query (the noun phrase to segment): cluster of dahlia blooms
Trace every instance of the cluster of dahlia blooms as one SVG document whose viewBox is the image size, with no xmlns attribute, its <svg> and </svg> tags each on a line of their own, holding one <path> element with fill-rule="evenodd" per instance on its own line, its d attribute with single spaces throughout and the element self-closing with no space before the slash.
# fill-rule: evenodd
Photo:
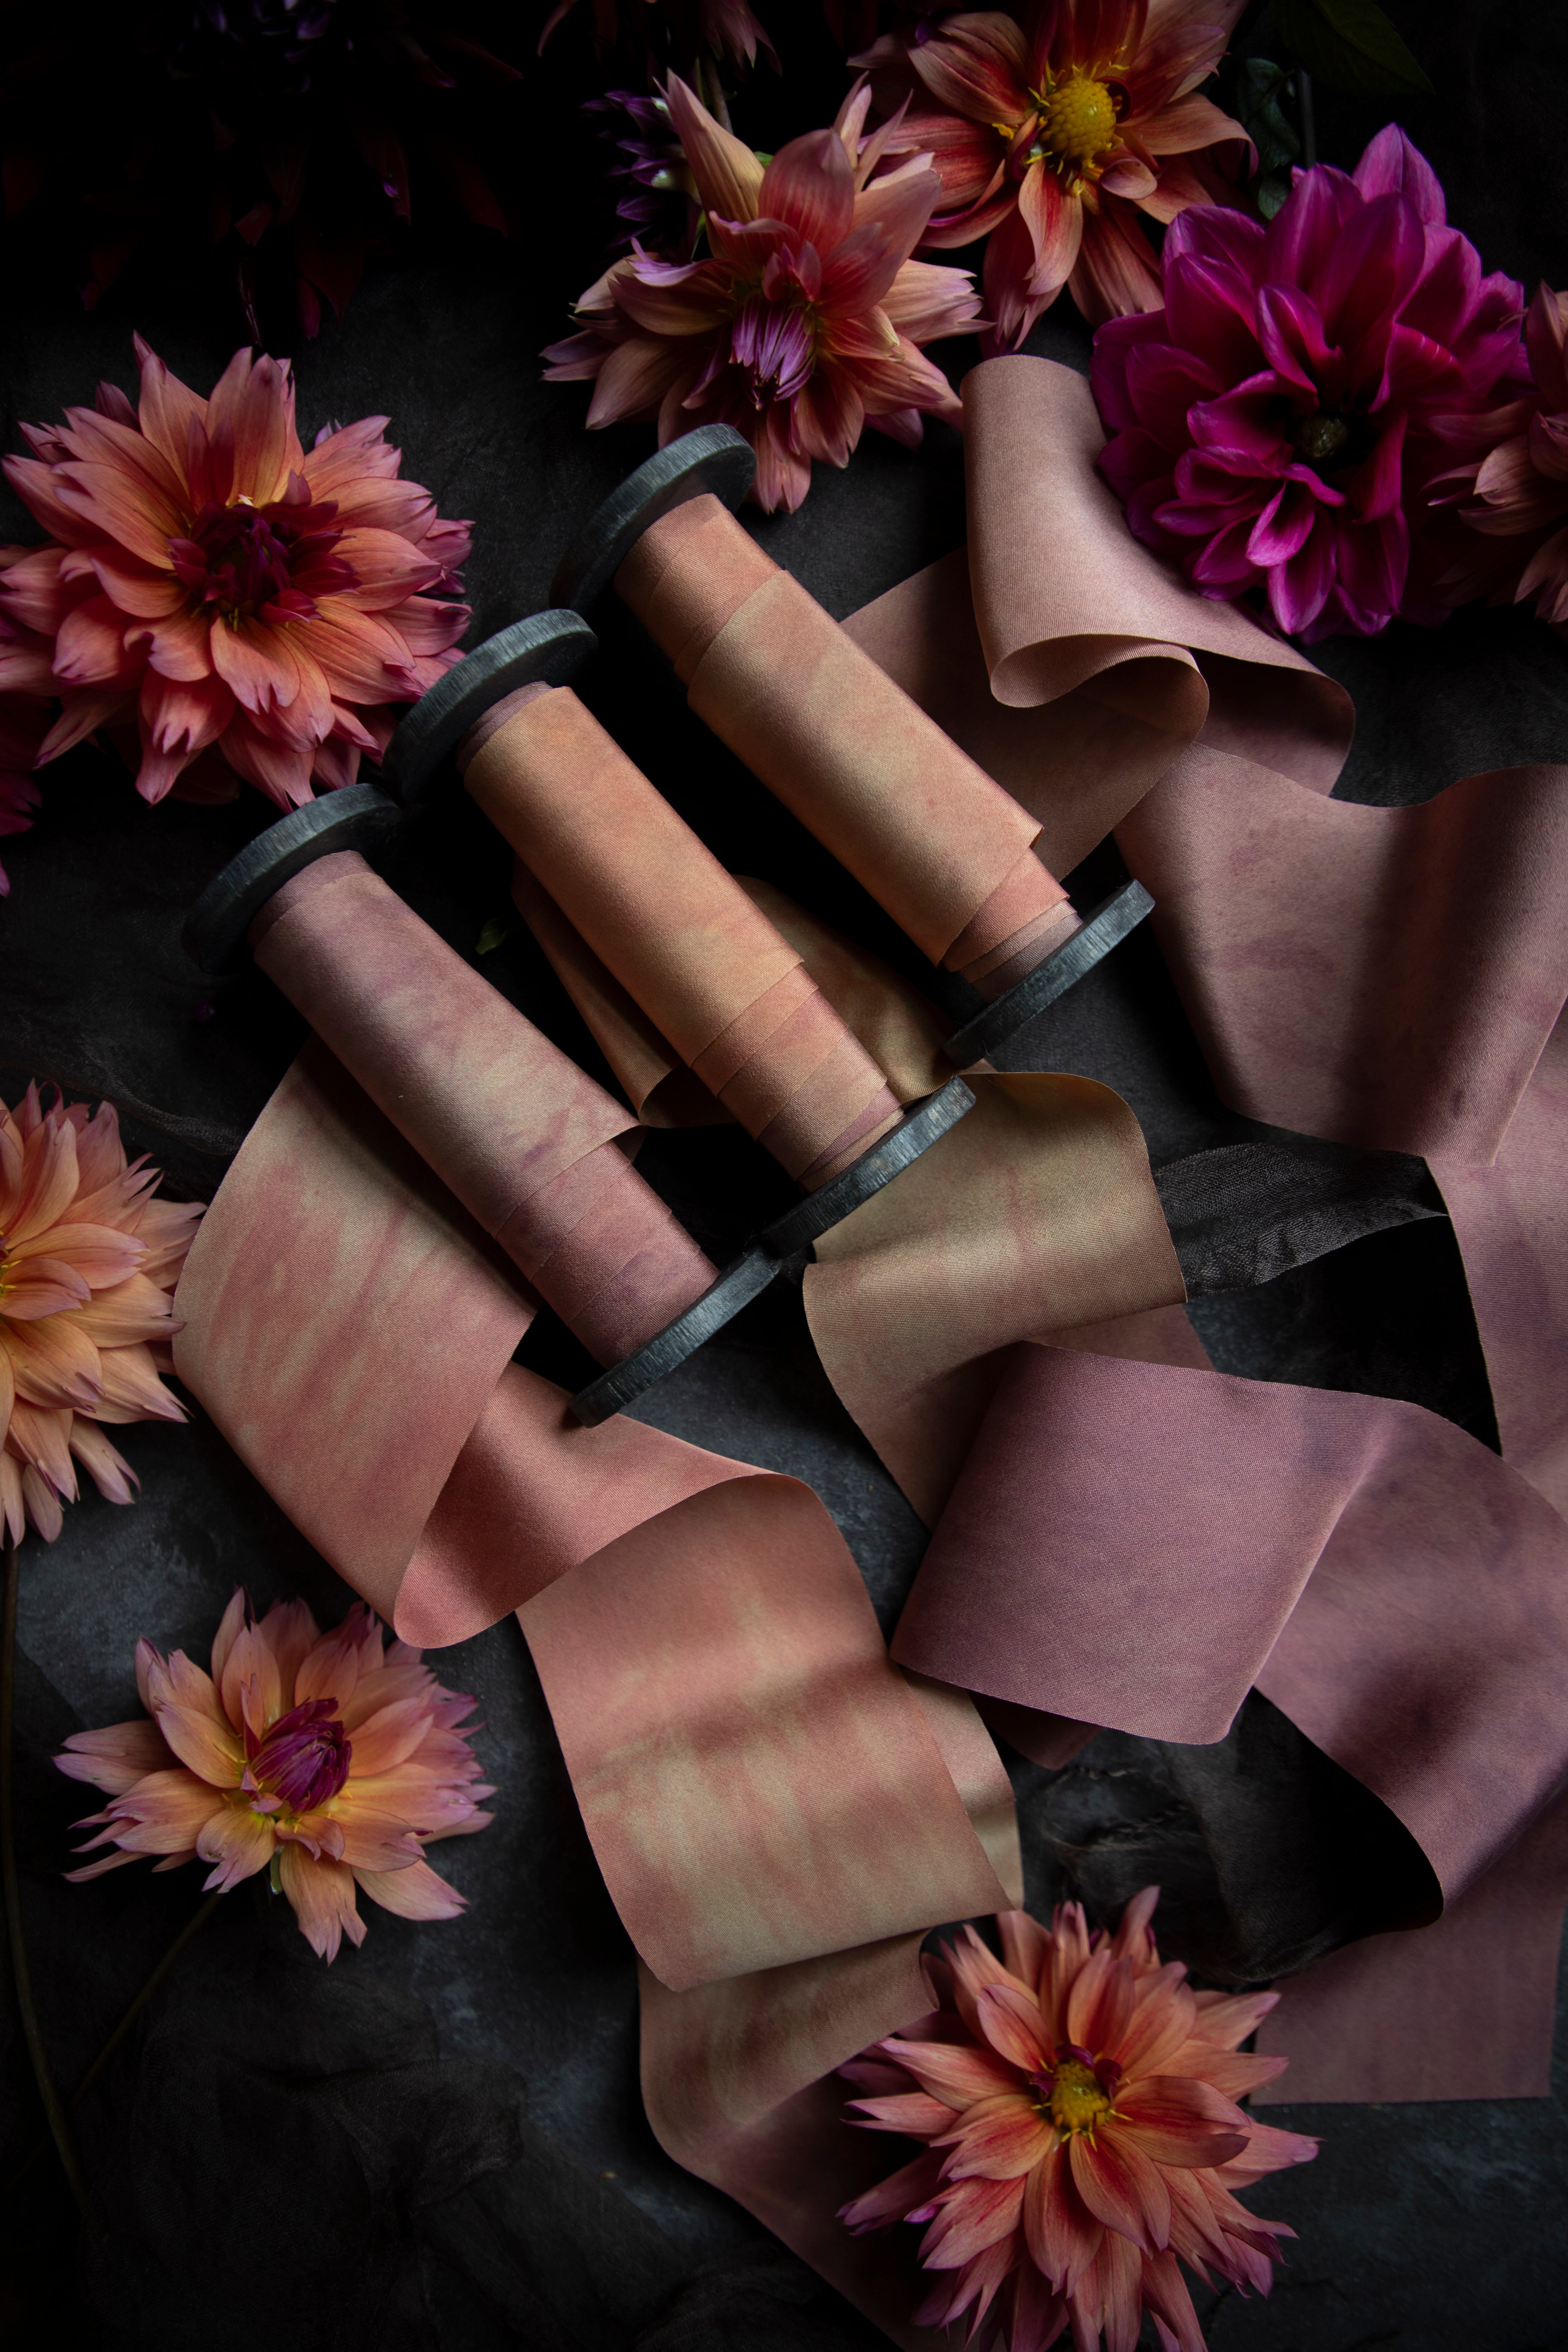
<svg viewBox="0 0 1568 2352">
<path fill-rule="evenodd" d="M 1100 459 L 1138 538 L 1177 564 L 1201 593 L 1222 599 L 1260 588 L 1280 629 L 1308 637 L 1380 631 L 1396 613 L 1440 617 L 1439 581 L 1452 560 L 1453 530 L 1435 500 L 1458 445 L 1489 445 L 1506 425 L 1520 388 L 1522 289 L 1501 273 L 1484 277 L 1475 247 L 1447 223 L 1436 177 L 1400 130 L 1390 127 L 1373 139 L 1352 175 L 1323 165 L 1298 173 L 1291 194 L 1268 226 L 1227 208 L 1191 209 L 1168 230 L 1163 254 L 1163 308 L 1104 324 L 1097 335 L 1091 383 L 1110 437 Z"/>
<path fill-rule="evenodd" d="M 413 700 L 453 662 L 468 608 L 449 600 L 469 548 L 468 525 L 440 520 L 429 492 L 398 477 L 401 454 L 385 442 L 384 416 L 322 433 L 306 453 L 296 432 L 294 389 L 288 363 L 238 351 L 207 400 L 191 392 L 139 338 L 140 407 L 112 385 L 100 385 L 94 408 L 72 408 L 60 426 L 24 427 L 33 456 L 5 459 L 5 475 L 51 539 L 44 547 L 0 549 L 0 716 L 25 731 L 42 704 L 58 703 L 58 714 L 35 748 L 39 767 L 100 729 L 125 748 L 142 796 L 155 802 L 210 752 L 185 789 L 210 798 L 215 770 L 248 780 L 285 808 L 356 779 L 361 754 L 385 747 L 398 704 Z"/>
<path fill-rule="evenodd" d="M 1238 182 L 1255 160 L 1245 129 L 1197 91 L 1218 64 L 1245 0 L 1031 0 L 1020 9 L 955 15 L 904 41 L 888 35 L 854 62 L 872 69 L 879 105 L 912 99 L 900 138 L 927 152 L 942 183 L 942 202 L 924 230 L 921 250 L 958 247 L 987 235 L 984 276 L 990 352 L 1014 351 L 1065 287 L 1090 322 L 1156 307 L 1161 299 L 1158 257 L 1139 216 L 1167 224 L 1189 206 L 1240 202 Z"/>
<path fill-rule="evenodd" d="M 863 137 L 870 90 L 858 84 L 832 128 L 792 140 L 767 164 L 713 119 L 682 81 L 672 76 L 665 88 L 669 113 L 705 212 L 711 257 L 680 265 L 657 260 L 637 246 L 584 294 L 576 307 L 583 331 L 546 351 L 548 380 L 593 379 L 590 427 L 630 418 L 657 419 L 660 446 L 705 422 L 726 422 L 749 436 L 758 456 L 753 498 L 766 510 L 797 508 L 808 489 L 813 460 L 844 466 L 868 423 L 911 446 L 920 443 L 924 413 L 957 419 L 957 395 L 919 345 L 973 327 L 979 308 L 968 273 L 910 260 L 940 194 L 939 180 L 918 153 L 876 177 L 897 123 Z"/>
<path fill-rule="evenodd" d="M 57 1103 L 46 1111 L 33 1086 L 15 1111 L 0 1108 L 0 1523 L 19 1541 L 27 1520 L 48 1541 L 61 1531 L 63 1502 L 76 1499 L 78 1463 L 110 1501 L 129 1503 L 136 1478 L 101 1426 L 147 1419 L 184 1420 L 184 1410 L 158 1376 L 175 1329 L 170 1298 L 203 1209 L 152 1198 L 160 1175 L 140 1160 L 128 1164 L 113 1108 Z"/>
<path fill-rule="evenodd" d="M 465 1900 L 422 1859 L 426 1844 L 487 1826 L 479 1801 L 491 1794 L 461 1727 L 475 1702 L 441 1687 L 415 1650 L 392 1639 L 362 1603 L 325 1636 L 304 1602 L 278 1603 L 255 1622 L 245 1592 L 237 1590 L 214 1638 L 210 1675 L 177 1650 L 166 1662 L 147 1640 L 137 1643 L 135 1674 L 147 1718 L 70 1736 L 58 1769 L 109 1793 L 110 1804 L 78 1825 L 99 1831 L 79 1851 L 110 1845 L 110 1853 L 68 1875 L 79 1882 L 153 1854 L 163 1871 L 198 1858 L 211 1866 L 206 1889 L 226 1891 L 266 1868 L 293 1907 L 302 1933 L 324 1960 L 364 1937 L 355 1890 L 398 1916 L 420 1921 L 458 1916 Z"/>
<path fill-rule="evenodd" d="M 1077 2352 L 1134 2352 L 1146 2309 L 1162 2352 L 1203 2352 L 1203 2338 L 1179 2263 L 1246 2292 L 1268 2293 L 1284 2224 L 1257 2220 L 1233 2194 L 1273 2171 L 1316 2156 L 1316 2141 L 1255 2122 L 1235 2101 L 1277 2076 L 1288 2062 L 1238 2052 L 1279 1996 L 1193 1991 L 1179 1963 L 1161 1964 L 1150 1923 L 1159 1891 L 1152 1886 L 1129 1904 L 1115 1937 L 1089 1933 L 1080 1906 L 1059 1906 L 1048 1931 L 1022 1912 L 1000 1916 L 1001 1961 L 971 1928 L 935 1969 L 945 2004 L 910 2036 L 888 2038 L 842 2071 L 860 2088 L 858 2122 L 926 2142 L 923 2153 L 843 2210 L 858 2232 L 905 2221 L 927 2225 L 921 2260 L 943 2278 L 916 2315 L 916 2325 L 943 2328 L 967 2319 L 967 2343 L 1007 2352 L 1042 2352 L 1069 2330 Z"/>
</svg>

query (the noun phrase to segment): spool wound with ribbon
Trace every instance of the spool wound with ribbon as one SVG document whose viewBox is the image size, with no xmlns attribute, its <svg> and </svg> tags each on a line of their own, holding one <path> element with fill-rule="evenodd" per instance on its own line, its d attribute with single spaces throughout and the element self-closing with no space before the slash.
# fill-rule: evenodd
<svg viewBox="0 0 1568 2352">
<path fill-rule="evenodd" d="M 396 790 L 412 801 L 429 787 L 452 751 L 468 790 L 551 900 L 694 1074 L 812 1197 L 763 1230 L 747 1258 L 764 1280 L 885 1185 L 973 1108 L 972 1090 L 953 1077 L 907 1116 L 881 1068 L 810 976 L 803 959 L 564 684 L 554 683 L 594 643 L 574 614 L 542 614 L 507 634 L 513 649 L 498 660 L 485 646 L 451 671 L 401 724 L 385 765 Z M 574 1412 L 589 1424 L 619 1409 L 689 1352 L 680 1334 L 661 1333 L 572 1400 Z M 520 684 L 516 644 L 526 632 L 538 674 Z"/>
<path fill-rule="evenodd" d="M 637 1136 L 637 1121 L 432 931 L 371 867 L 361 852 L 400 824 L 400 811 L 369 785 L 358 785 L 296 810 L 247 845 L 204 892 L 186 926 L 186 946 L 207 971 L 221 970 L 250 945 L 257 961 L 393 1124 L 600 1362 L 612 1363 L 646 1342 L 679 1315 L 699 1312 L 721 1278 L 707 1257 L 632 1164 L 626 1147 Z"/>
<path fill-rule="evenodd" d="M 674 664 L 693 709 L 860 882 L 931 961 L 956 972 L 987 1000 L 986 1008 L 955 1034 L 948 1052 L 961 1066 L 990 1052 L 1062 994 L 1144 917 L 1153 902 L 1140 884 L 1126 884 L 1080 922 L 1063 887 L 1034 852 L 1040 824 L 979 768 L 744 530 L 731 510 L 749 489 L 754 461 L 749 445 L 727 425 L 707 425 L 681 437 L 637 469 L 584 527 L 558 570 L 554 590 L 562 604 L 586 613 L 612 583 Z"/>
</svg>

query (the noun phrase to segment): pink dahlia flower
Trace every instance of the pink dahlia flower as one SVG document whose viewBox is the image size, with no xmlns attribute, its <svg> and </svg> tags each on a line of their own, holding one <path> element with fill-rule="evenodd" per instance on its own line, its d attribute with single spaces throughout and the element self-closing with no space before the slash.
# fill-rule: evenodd
<svg viewBox="0 0 1568 2352">
<path fill-rule="evenodd" d="M 1100 462 L 1138 537 L 1179 565 L 1202 593 L 1224 600 L 1261 586 L 1280 629 L 1308 637 L 1380 631 L 1425 583 L 1440 558 L 1424 541 L 1426 495 L 1464 419 L 1472 426 L 1511 394 L 1523 291 L 1501 273 L 1483 278 L 1476 248 L 1446 224 L 1442 193 L 1430 168 L 1399 129 L 1389 127 L 1372 141 L 1352 177 L 1324 165 L 1297 173 L 1292 193 L 1268 227 L 1228 209 L 1190 210 L 1166 234 L 1163 309 L 1098 331 L 1091 382 L 1110 437 Z"/>
<path fill-rule="evenodd" d="M 475 1702 L 441 1687 L 415 1650 L 391 1640 L 363 1603 L 324 1636 L 304 1602 L 278 1603 L 254 1622 L 245 1592 L 237 1590 L 214 1639 L 210 1675 L 178 1650 L 167 1661 L 144 1639 L 135 1651 L 138 1687 L 149 1717 L 70 1736 L 58 1769 L 109 1793 L 110 1804 L 78 1825 L 100 1832 L 79 1852 L 108 1844 L 115 1851 L 68 1876 L 83 1881 L 151 1854 L 161 1871 L 197 1858 L 211 1865 L 206 1889 L 226 1891 L 265 1868 L 289 1902 L 312 1948 L 331 1962 L 345 1934 L 356 1947 L 364 1937 L 355 1889 L 400 1916 L 422 1920 L 457 1916 L 465 1900 L 422 1859 L 427 1843 L 484 1828 L 491 1817 L 478 1807 L 494 1790 L 483 1784 L 462 1725 Z"/>
<path fill-rule="evenodd" d="M 1453 598 L 1490 592 L 1491 602 L 1535 600 L 1538 614 L 1561 631 L 1568 629 L 1568 295 L 1541 285 L 1530 308 L 1524 333 L 1531 383 L 1521 400 L 1492 420 L 1499 437 L 1481 458 L 1449 476 L 1438 490 L 1443 504 L 1457 505 L 1458 518 L 1489 543 L 1485 549 L 1470 544 L 1443 583 Z"/>
<path fill-rule="evenodd" d="M 1077 2351 L 1135 2352 L 1145 2307 L 1163 2352 L 1202 2352 L 1203 2340 L 1178 2262 L 1241 2289 L 1268 2293 L 1284 2224 L 1258 2221 L 1232 2194 L 1272 2171 L 1315 2157 L 1316 2141 L 1257 2123 L 1234 2102 L 1279 2074 L 1287 2061 L 1239 2054 L 1237 2047 L 1279 1998 L 1272 1993 L 1235 1997 L 1188 1989 L 1180 1964 L 1161 1965 L 1150 1924 L 1159 1890 L 1149 1887 L 1128 1906 L 1116 1937 L 1089 1933 L 1080 1906 L 1059 1906 L 1048 1932 L 1022 1912 L 1000 1916 L 1001 1962 L 970 1927 L 939 1969 L 947 2002 L 910 2038 L 890 2037 L 842 2071 L 864 2091 L 855 2121 L 928 2143 L 924 2153 L 843 2210 L 858 2232 L 904 2221 L 928 2225 L 921 2259 L 943 2277 L 914 2319 L 917 2326 L 945 2328 L 967 2317 L 966 2341 L 1011 2352 L 1042 2352 L 1070 2328 Z"/>
<path fill-rule="evenodd" d="M 100 1426 L 152 1419 L 183 1421 L 184 1411 L 160 1378 L 174 1332 L 171 1297 L 203 1206 L 153 1200 L 160 1174 L 141 1160 L 128 1163 L 112 1106 L 103 1105 L 94 1116 L 81 1104 L 43 1109 L 35 1086 L 13 1113 L 0 1106 L 0 1520 L 18 1541 L 28 1520 L 47 1541 L 60 1533 L 63 1502 L 76 1499 L 78 1462 L 110 1502 L 131 1502 L 136 1477 Z"/>
<path fill-rule="evenodd" d="M 797 508 L 808 490 L 813 459 L 845 466 L 867 423 L 913 446 L 921 440 L 923 412 L 958 419 L 958 397 L 918 344 L 973 328 L 979 310 L 968 272 L 910 261 L 941 189 L 923 155 L 872 180 L 893 125 L 863 140 L 870 91 L 862 84 L 847 100 L 834 127 L 790 141 L 767 165 L 717 122 L 675 76 L 665 94 L 705 212 L 712 257 L 685 265 L 659 262 L 637 247 L 584 295 L 576 309 L 584 331 L 546 350 L 548 380 L 595 379 L 587 423 L 595 428 L 626 418 L 657 419 L 660 446 L 703 423 L 721 420 L 747 435 L 758 454 L 754 499 L 766 510 Z"/>
<path fill-rule="evenodd" d="M 879 95 L 886 99 L 913 80 L 915 100 L 900 139 L 927 150 L 942 184 L 941 208 L 927 226 L 922 249 L 959 247 L 990 232 L 983 273 L 993 352 L 1015 350 L 1066 286 L 1090 323 L 1157 307 L 1162 298 L 1158 259 L 1137 215 L 1167 224 L 1188 205 L 1236 201 L 1236 177 L 1254 158 L 1247 131 L 1196 90 L 1217 66 L 1245 0 L 1033 0 L 1019 12 L 989 11 L 951 16 L 922 40 L 884 40 L 854 62 L 877 68 Z"/>
<path fill-rule="evenodd" d="M 392 706 L 414 699 L 452 663 L 468 610 L 442 597 L 469 551 L 468 525 L 441 520 L 426 490 L 397 478 L 401 456 L 385 443 L 381 416 L 322 434 L 306 454 L 294 429 L 295 395 L 289 363 L 239 351 L 206 401 L 191 393 L 139 339 L 140 408 L 114 386 L 100 385 L 94 409 L 72 408 L 60 427 L 24 427 L 33 457 L 5 460 L 5 474 L 52 541 L 43 548 L 0 550 L 0 610 L 11 630 L 0 649 L 0 696 L 56 697 L 62 707 L 37 755 L 43 765 L 100 727 L 134 729 L 141 741 L 137 789 L 154 803 L 208 750 L 285 808 L 310 798 L 312 778 L 330 788 L 353 782 L 362 752 L 383 749 L 395 721 Z"/>
</svg>

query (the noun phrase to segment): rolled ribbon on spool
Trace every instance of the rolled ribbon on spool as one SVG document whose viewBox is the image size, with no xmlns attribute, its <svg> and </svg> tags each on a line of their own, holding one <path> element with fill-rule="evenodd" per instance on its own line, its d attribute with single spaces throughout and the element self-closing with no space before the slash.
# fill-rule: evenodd
<svg viewBox="0 0 1568 2352">
<path fill-rule="evenodd" d="M 728 425 L 707 425 L 679 438 L 636 470 L 584 528 L 557 571 L 555 592 L 562 604 L 585 613 L 612 583 L 673 663 L 693 709 L 844 865 L 929 958 L 965 979 L 988 1003 L 947 1047 L 961 1066 L 988 1053 L 1066 992 L 1147 914 L 1153 901 L 1137 882 L 1126 884 L 1080 921 L 1061 885 L 1034 853 L 1040 825 L 956 745 L 741 527 L 731 510 L 749 488 L 754 460 L 748 444 Z"/>
<path fill-rule="evenodd" d="M 681 1058 L 811 1196 L 761 1232 L 754 1246 L 771 1265 L 799 1261 L 813 1242 L 898 1174 L 973 1106 L 973 1092 L 955 1077 L 906 1116 L 880 1068 L 809 976 L 801 957 L 563 682 L 595 643 L 574 613 L 533 615 L 454 667 L 400 724 L 384 769 L 403 799 L 417 800 L 454 753 L 468 790 L 545 891 Z M 571 1401 L 575 1415 L 591 1424 L 619 1409 L 668 1369 L 658 1341 L 631 1354 Z"/>
<path fill-rule="evenodd" d="M 185 946 L 205 971 L 230 967 L 248 941 L 257 961 L 380 1108 L 600 1362 L 611 1365 L 679 1328 L 678 1360 L 762 1290 L 779 1270 L 779 1259 L 755 1249 L 721 1275 L 633 1165 L 623 1145 L 637 1122 L 440 939 L 374 871 L 361 853 L 403 821 L 395 804 L 365 784 L 307 803 L 247 845 L 203 893 L 185 927 Z"/>
</svg>

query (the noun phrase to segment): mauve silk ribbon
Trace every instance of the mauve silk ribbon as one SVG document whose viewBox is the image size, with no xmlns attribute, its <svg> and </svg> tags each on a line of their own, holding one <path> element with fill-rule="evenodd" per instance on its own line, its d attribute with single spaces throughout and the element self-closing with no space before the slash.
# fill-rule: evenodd
<svg viewBox="0 0 1568 2352">
<path fill-rule="evenodd" d="M 850 618 L 848 630 L 1042 821 L 1041 850 L 1066 866 L 1112 825 L 1131 871 L 1154 894 L 1156 931 L 1223 1097 L 1254 1118 L 1341 1141 L 1424 1153 L 1443 1190 L 1459 1239 L 1492 1381 L 1505 1460 L 1418 1407 L 1220 1377 L 1166 1326 L 1137 1363 L 1103 1333 L 1072 1352 L 1018 1346 L 956 1478 L 894 1642 L 895 1655 L 1005 1702 L 992 1718 L 1033 1753 L 1031 1709 L 1079 1717 L 1181 1740 L 1217 1738 L 1252 1682 L 1386 1801 L 1419 1841 L 1452 1907 L 1433 1928 L 1371 1938 L 1289 1986 L 1261 2040 L 1294 2056 L 1289 2082 L 1260 2099 L 1536 2095 L 1547 2090 L 1558 1925 L 1568 1873 L 1568 1806 L 1554 1797 L 1568 1766 L 1568 1219 L 1559 1204 L 1568 1129 L 1568 1042 L 1552 1034 L 1568 989 L 1568 770 L 1528 769 L 1463 780 L 1419 808 L 1375 809 L 1329 799 L 1350 738 L 1348 698 L 1241 612 L 1195 596 L 1136 541 L 1092 465 L 1102 437 L 1085 382 L 1048 361 L 987 362 L 964 383 L 971 546 Z"/>
</svg>

